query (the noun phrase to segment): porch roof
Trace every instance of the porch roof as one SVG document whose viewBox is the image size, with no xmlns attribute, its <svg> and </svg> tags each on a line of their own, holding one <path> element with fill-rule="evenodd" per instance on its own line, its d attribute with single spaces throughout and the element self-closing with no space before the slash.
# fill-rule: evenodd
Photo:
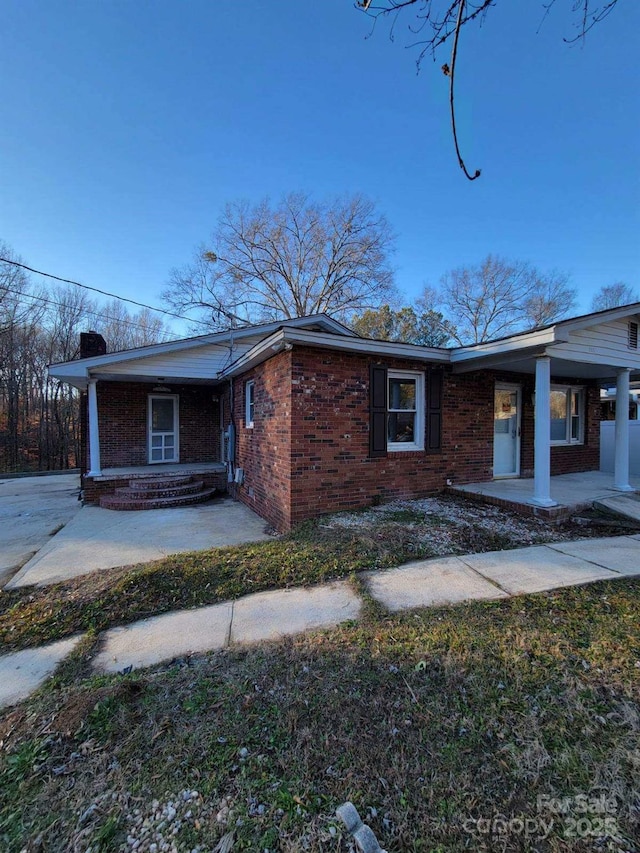
<svg viewBox="0 0 640 853">
<path fill-rule="evenodd" d="M 555 375 L 603 381 L 614 381 L 617 368 L 629 368 L 633 378 L 640 378 L 640 349 L 631 345 L 629 322 L 640 323 L 640 302 L 629 305 L 598 312 L 496 340 L 451 350 L 451 361 L 455 372 L 466 372 L 482 369 L 501 369 L 519 373 L 534 374 L 536 361 L 541 356 L 549 356 L 552 360 L 552 370 Z"/>
<path fill-rule="evenodd" d="M 279 321 L 177 340 L 102 355 L 49 365 L 49 374 L 78 388 L 85 389 L 90 379 L 117 381 L 160 382 L 217 384 L 218 374 L 234 359 L 253 348 L 255 344 L 282 328 L 302 328 L 323 333 L 330 337 L 351 338 L 356 336 L 352 330 L 327 315 L 322 314 L 288 320 Z"/>
</svg>

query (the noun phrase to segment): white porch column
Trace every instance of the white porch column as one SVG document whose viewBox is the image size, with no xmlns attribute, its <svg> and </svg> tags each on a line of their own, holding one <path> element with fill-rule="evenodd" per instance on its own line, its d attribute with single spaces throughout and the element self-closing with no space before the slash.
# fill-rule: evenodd
<svg viewBox="0 0 640 853">
<path fill-rule="evenodd" d="M 534 494 L 529 503 L 537 506 L 548 507 L 558 505 L 551 497 L 550 491 L 550 428 L 551 424 L 550 411 L 550 357 L 543 356 L 536 359 L 535 385 L 535 399 L 534 466 Z"/>
<path fill-rule="evenodd" d="M 87 476 L 101 476 L 99 433 L 96 379 L 89 379 L 88 390 L 88 424 L 90 459 L 90 469 Z"/>
<path fill-rule="evenodd" d="M 635 491 L 629 483 L 629 409 L 630 387 L 630 369 L 626 368 L 617 369 L 616 388 L 615 442 L 614 489 L 621 491 Z"/>
</svg>

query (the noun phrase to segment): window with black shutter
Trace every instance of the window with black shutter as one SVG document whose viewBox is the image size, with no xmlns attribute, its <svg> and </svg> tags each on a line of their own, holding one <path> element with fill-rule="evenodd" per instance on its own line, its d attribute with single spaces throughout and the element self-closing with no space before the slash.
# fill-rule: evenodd
<svg viewBox="0 0 640 853">
<path fill-rule="evenodd" d="M 386 434 L 387 430 L 387 368 L 379 365 L 371 365 L 370 370 L 370 454 L 372 458 L 386 456 L 387 452 Z"/>
<path fill-rule="evenodd" d="M 370 454 L 372 458 L 383 457 L 392 452 L 424 451 L 427 432 L 425 396 L 425 372 L 390 369 L 381 365 L 370 365 Z M 431 450 L 439 450 L 439 419 L 441 391 L 441 374 L 434 380 L 439 383 L 431 404 L 432 425 L 428 428 L 433 433 Z"/>
<path fill-rule="evenodd" d="M 440 452 L 442 447 L 442 406 L 443 384 L 443 373 L 441 369 L 433 368 L 429 370 L 427 380 L 427 410 L 426 414 L 427 434 L 427 441 L 426 448 L 427 452 L 433 453 Z"/>
</svg>

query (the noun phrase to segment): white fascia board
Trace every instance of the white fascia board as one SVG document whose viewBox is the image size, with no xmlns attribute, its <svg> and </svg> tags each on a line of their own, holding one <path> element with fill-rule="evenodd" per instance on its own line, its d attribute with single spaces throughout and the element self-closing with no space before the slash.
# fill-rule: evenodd
<svg viewBox="0 0 640 853">
<path fill-rule="evenodd" d="M 528 350 L 544 347 L 569 340 L 567 335 L 558 336 L 556 325 L 545 329 L 537 330 L 527 333 L 523 333 L 499 340 L 476 344 L 451 350 L 451 360 L 452 364 L 477 360 L 481 362 L 488 357 L 508 356 L 517 353 L 524 353 Z"/>
<path fill-rule="evenodd" d="M 354 352 L 370 355 L 374 355 L 442 363 L 449 363 L 449 351 L 441 348 L 432 348 L 411 344 L 364 339 L 357 336 L 343 337 L 325 333 L 286 327 L 263 340 L 219 374 L 219 378 L 235 376 L 246 371 L 282 350 L 286 344 L 312 346 L 332 350 Z"/>
</svg>

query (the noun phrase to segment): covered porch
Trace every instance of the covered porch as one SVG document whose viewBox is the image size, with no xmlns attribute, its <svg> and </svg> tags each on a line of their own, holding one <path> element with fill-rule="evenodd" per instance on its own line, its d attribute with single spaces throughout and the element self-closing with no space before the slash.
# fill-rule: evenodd
<svg viewBox="0 0 640 853">
<path fill-rule="evenodd" d="M 470 498 L 516 510 L 523 513 L 550 519 L 560 519 L 592 506 L 595 502 L 621 494 L 613 484 L 611 475 L 600 470 L 554 476 L 550 478 L 550 488 L 555 500 L 554 507 L 539 507 L 533 504 L 531 500 L 534 490 L 534 478 L 499 479 L 488 482 L 466 484 L 449 487 L 451 490 L 464 494 Z M 640 490 L 640 478 L 631 478 L 630 484 L 633 489 Z"/>
<path fill-rule="evenodd" d="M 599 464 L 600 411 L 597 405 L 600 387 L 606 384 L 615 386 L 617 401 L 630 400 L 630 383 L 640 377 L 640 351 L 638 342 L 639 308 L 638 303 L 558 323 L 498 340 L 459 349 L 452 353 L 453 373 L 496 372 L 493 439 L 494 461 L 493 482 L 455 486 L 499 503 L 503 501 L 549 516 L 566 514 L 567 508 L 587 505 L 609 493 L 634 493 L 640 484 L 632 481 L 630 465 L 629 405 L 616 406 L 613 473 L 596 471 Z"/>
</svg>

